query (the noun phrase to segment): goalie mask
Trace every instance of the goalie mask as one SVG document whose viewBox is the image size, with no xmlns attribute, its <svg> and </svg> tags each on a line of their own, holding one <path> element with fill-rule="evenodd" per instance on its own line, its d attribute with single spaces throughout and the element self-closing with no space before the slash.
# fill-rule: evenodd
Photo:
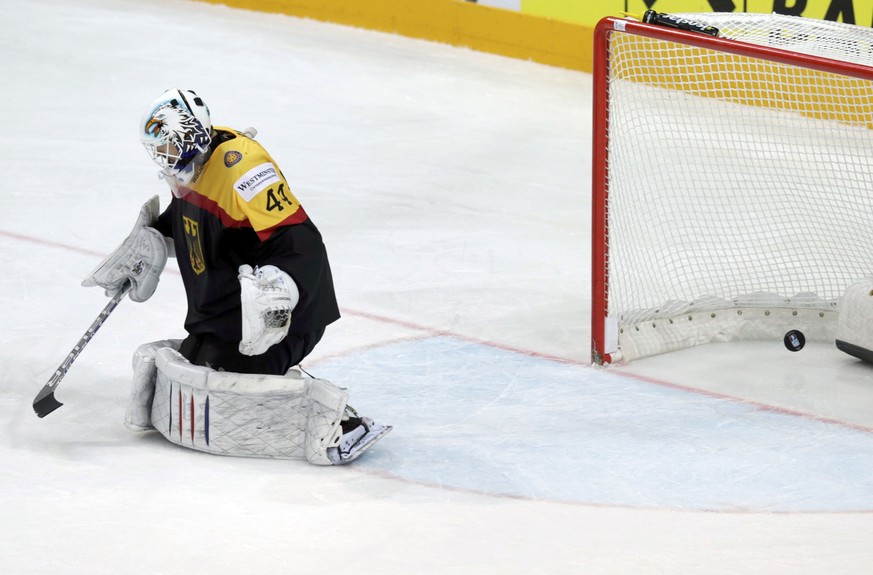
<svg viewBox="0 0 873 575">
<path fill-rule="evenodd" d="M 188 183 L 193 179 L 198 163 L 195 161 L 199 155 L 207 153 L 211 139 L 211 122 L 208 108 L 201 98 L 189 90 L 170 89 L 152 103 L 143 116 L 140 125 L 140 138 L 148 153 L 161 169 L 160 174 L 162 178 L 172 178 L 181 183 Z"/>
</svg>

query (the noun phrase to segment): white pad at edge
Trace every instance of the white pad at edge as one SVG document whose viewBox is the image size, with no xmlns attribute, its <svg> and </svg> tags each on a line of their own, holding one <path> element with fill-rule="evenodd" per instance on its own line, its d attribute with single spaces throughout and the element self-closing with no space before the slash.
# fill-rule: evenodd
<svg viewBox="0 0 873 575">
<path fill-rule="evenodd" d="M 841 299 L 838 323 L 836 334 L 837 347 L 843 351 L 866 361 L 873 359 L 873 278 L 865 278 L 849 286 Z"/>
</svg>

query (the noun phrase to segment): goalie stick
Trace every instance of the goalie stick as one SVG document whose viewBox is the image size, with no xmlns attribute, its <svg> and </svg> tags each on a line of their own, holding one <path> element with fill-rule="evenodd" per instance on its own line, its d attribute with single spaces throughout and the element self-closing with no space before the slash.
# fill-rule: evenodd
<svg viewBox="0 0 873 575">
<path fill-rule="evenodd" d="M 36 396 L 33 402 L 33 408 L 37 416 L 42 418 L 63 405 L 55 399 L 54 392 L 57 387 L 77 357 L 129 290 L 131 286 L 130 282 L 126 282 L 122 287 L 110 300 L 54 373 Z"/>
</svg>

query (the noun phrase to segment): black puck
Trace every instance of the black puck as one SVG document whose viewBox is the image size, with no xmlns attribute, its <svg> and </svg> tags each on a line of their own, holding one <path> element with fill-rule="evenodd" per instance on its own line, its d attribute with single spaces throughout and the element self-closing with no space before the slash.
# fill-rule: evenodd
<svg viewBox="0 0 873 575">
<path fill-rule="evenodd" d="M 805 338 L 802 332 L 795 330 L 789 330 L 784 337 L 784 345 L 789 351 L 796 352 L 801 350 L 805 344 Z"/>
</svg>

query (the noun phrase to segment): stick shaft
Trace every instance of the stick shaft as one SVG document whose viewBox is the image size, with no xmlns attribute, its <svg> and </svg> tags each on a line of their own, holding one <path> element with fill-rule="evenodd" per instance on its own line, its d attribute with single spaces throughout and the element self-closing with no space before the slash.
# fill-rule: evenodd
<svg viewBox="0 0 873 575">
<path fill-rule="evenodd" d="M 33 403 L 34 409 L 39 417 L 43 417 L 61 405 L 53 396 L 55 390 L 71 367 L 73 363 L 84 348 L 103 324 L 132 286 L 128 282 L 114 295 L 89 327 L 54 373 L 36 396 Z"/>
</svg>

